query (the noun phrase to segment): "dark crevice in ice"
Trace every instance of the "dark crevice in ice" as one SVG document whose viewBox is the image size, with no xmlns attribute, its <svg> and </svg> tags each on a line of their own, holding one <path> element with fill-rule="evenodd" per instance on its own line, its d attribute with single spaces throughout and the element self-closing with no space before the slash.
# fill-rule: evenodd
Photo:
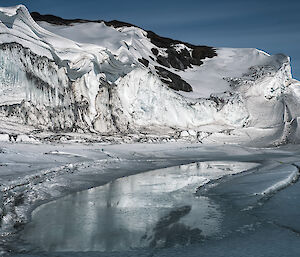
<svg viewBox="0 0 300 257">
<path fill-rule="evenodd" d="M 290 231 L 300 237 L 300 231 L 292 227 L 285 225 L 279 223 L 274 221 L 270 221 L 273 222 L 271 223 L 279 227 Z M 296 220 L 295 222 L 297 222 Z"/>
</svg>

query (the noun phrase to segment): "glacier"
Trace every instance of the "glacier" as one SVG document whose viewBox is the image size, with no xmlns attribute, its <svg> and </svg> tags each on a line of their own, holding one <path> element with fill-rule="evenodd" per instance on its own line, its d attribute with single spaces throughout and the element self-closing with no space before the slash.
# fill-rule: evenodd
<svg viewBox="0 0 300 257">
<path fill-rule="evenodd" d="M 162 37 L 131 24 L 115 21 L 66 20 L 55 16 L 29 12 L 24 5 L 0 8 L 0 255 L 17 256 L 168 256 L 223 256 L 224 252 L 231 256 L 251 255 L 256 256 L 298 256 L 300 252 L 299 243 L 299 162 L 300 82 L 292 78 L 290 58 L 283 54 L 272 55 L 255 48 L 231 48 L 200 46 Z M 118 234 L 120 226 L 124 231 Z"/>
<path fill-rule="evenodd" d="M 32 130 L 92 133 L 103 135 L 122 135 L 127 134 L 144 135 L 165 133 L 168 139 L 185 139 L 207 143 L 222 142 L 251 142 L 258 144 L 276 145 L 288 142 L 298 142 L 298 95 L 299 82 L 292 78 L 289 57 L 282 54 L 270 55 L 260 50 L 252 49 L 214 48 L 194 45 L 160 37 L 155 34 L 127 24 L 109 24 L 102 21 L 77 21 L 60 24 L 45 21 L 44 17 L 35 15 L 38 21 L 34 21 L 25 6 L 19 5 L 15 7 L 0 9 L 0 59 L 1 65 L 0 104 L 1 116 L 10 122 L 32 126 Z"/>
</svg>

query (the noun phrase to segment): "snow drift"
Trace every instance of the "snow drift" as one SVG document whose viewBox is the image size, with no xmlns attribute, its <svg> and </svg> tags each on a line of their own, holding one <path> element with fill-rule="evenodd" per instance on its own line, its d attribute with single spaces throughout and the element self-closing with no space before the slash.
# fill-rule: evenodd
<svg viewBox="0 0 300 257">
<path fill-rule="evenodd" d="M 104 134 L 123 133 L 165 133 L 179 137 L 192 138 L 203 142 L 226 141 L 255 141 L 260 142 L 263 137 L 269 143 L 278 144 L 290 141 L 296 142 L 298 137 L 299 97 L 299 82 L 292 79 L 289 57 L 282 54 L 272 55 L 256 49 L 235 49 L 198 46 L 162 37 L 129 24 L 115 21 L 107 22 L 102 21 L 66 20 L 50 15 L 31 14 L 38 21 L 35 22 L 24 5 L 8 8 L 0 8 L 0 114 L 16 121 L 31 125 L 38 129 L 56 131 L 73 131 L 98 132 Z"/>
</svg>

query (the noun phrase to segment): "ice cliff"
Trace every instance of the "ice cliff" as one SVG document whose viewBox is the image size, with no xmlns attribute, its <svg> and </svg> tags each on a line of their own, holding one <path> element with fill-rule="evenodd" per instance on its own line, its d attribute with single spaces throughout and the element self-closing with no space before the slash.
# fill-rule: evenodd
<svg viewBox="0 0 300 257">
<path fill-rule="evenodd" d="M 18 124 L 23 123 L 43 131 L 92 132 L 103 134 L 166 134 L 174 138 L 188 138 L 204 142 L 268 142 L 268 144 L 279 144 L 287 142 L 296 142 L 300 136 L 298 128 L 300 97 L 299 82 L 292 78 L 289 57 L 282 54 L 271 55 L 256 49 L 215 48 L 204 46 L 196 46 L 186 43 L 161 37 L 150 31 L 145 31 L 133 25 L 116 21 L 111 22 L 78 20 L 65 20 L 55 16 L 31 13 L 22 5 L 9 8 L 0 8 L 0 115 Z"/>
</svg>

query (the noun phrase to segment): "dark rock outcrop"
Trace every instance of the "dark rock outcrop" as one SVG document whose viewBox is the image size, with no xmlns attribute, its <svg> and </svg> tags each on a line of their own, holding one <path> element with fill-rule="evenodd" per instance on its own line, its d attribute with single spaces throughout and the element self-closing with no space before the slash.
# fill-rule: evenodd
<svg viewBox="0 0 300 257">
<path fill-rule="evenodd" d="M 152 48 L 151 50 L 154 55 L 157 56 L 159 52 L 157 48 Z"/>
<path fill-rule="evenodd" d="M 167 49 L 166 50 L 167 57 L 160 55 L 158 49 L 154 48 L 151 49 L 152 53 L 157 56 L 157 62 L 162 65 L 166 67 L 172 67 L 179 70 L 184 70 L 192 65 L 199 65 L 203 64 L 202 60 L 206 58 L 211 58 L 217 55 L 215 49 L 211 47 L 207 46 L 196 46 L 189 43 L 184 42 L 177 40 L 169 39 L 171 38 L 162 37 L 151 31 L 147 31 L 147 36 L 153 44 L 159 48 Z M 175 48 L 177 44 L 181 44 L 187 47 L 180 50 L 176 50 Z M 187 49 L 190 48 L 191 52 Z"/>
<path fill-rule="evenodd" d="M 200 65 L 204 62 L 201 61 L 206 58 L 211 58 L 217 55 L 215 49 L 211 47 L 207 46 L 196 46 L 192 44 L 164 37 L 162 37 L 151 31 L 147 31 L 147 36 L 154 45 L 159 48 L 163 48 L 166 52 L 165 56 L 159 55 L 159 50 L 156 48 L 152 48 L 151 50 L 154 55 L 158 57 L 156 61 L 160 64 L 168 68 L 172 67 L 179 70 L 184 70 L 193 65 Z M 74 23 L 82 23 L 95 22 L 99 23 L 104 22 L 108 26 L 113 26 L 114 28 L 125 27 L 139 27 L 132 24 L 116 20 L 109 21 L 99 20 L 75 19 L 64 19 L 60 17 L 52 15 L 42 15 L 36 11 L 31 13 L 32 18 L 36 21 L 45 21 L 52 24 L 59 25 L 71 25 Z M 183 44 L 187 47 L 180 50 L 176 50 L 175 46 L 179 44 Z M 191 49 L 190 52 L 187 48 Z"/>
<path fill-rule="evenodd" d="M 41 14 L 37 12 L 31 12 L 31 14 L 32 18 L 36 21 L 45 21 L 51 24 L 58 25 L 70 25 L 73 23 L 83 23 L 94 22 L 99 23 L 103 22 L 108 26 L 113 26 L 114 28 L 125 27 L 138 27 L 134 25 L 129 23 L 123 22 L 117 20 L 107 21 L 109 22 L 102 20 L 97 20 L 77 19 L 66 19 L 53 15 L 48 14 L 44 15 Z"/>
<path fill-rule="evenodd" d="M 144 65 L 146 66 L 144 67 L 148 67 L 149 65 L 149 61 L 147 59 L 143 58 L 139 58 L 138 61 Z"/>
<path fill-rule="evenodd" d="M 162 82 L 166 83 L 169 87 L 177 91 L 182 91 L 189 92 L 193 91 L 191 86 L 178 75 L 171 72 L 162 67 L 156 66 L 155 67 L 156 71 L 157 69 L 157 73 L 160 77 Z"/>
</svg>

